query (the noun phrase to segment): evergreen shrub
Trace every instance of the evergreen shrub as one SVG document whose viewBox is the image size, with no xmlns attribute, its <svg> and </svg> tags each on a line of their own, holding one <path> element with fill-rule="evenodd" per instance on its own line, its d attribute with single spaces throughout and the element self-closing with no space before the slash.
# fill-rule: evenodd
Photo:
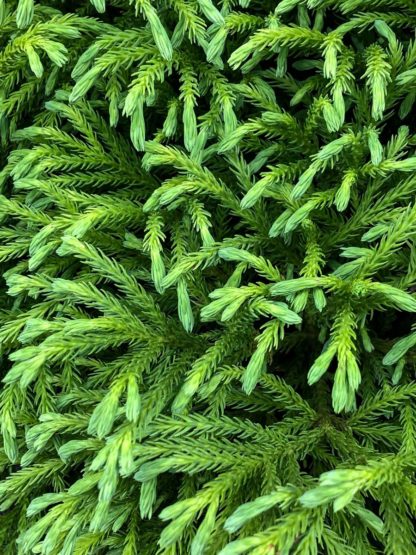
<svg viewBox="0 0 416 555">
<path fill-rule="evenodd" d="M 414 379 L 416 356 L 416 150 L 416 4 L 409 0 L 0 0 L 0 174 L 1 348 L 0 551 L 2 555 L 377 555 L 416 555 L 416 383 Z"/>
</svg>

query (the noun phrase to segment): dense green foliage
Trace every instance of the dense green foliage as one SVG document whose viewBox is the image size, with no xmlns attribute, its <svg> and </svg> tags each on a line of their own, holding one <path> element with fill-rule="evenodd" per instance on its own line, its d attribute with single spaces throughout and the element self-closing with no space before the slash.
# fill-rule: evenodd
<svg viewBox="0 0 416 555">
<path fill-rule="evenodd" d="M 416 3 L 407 0 L 163 0 L 0 0 L 0 177 L 1 343 L 0 554 L 83 555 L 241 555 L 411 555 L 416 553 L 416 381 L 416 293 L 416 134 L 414 105 L 416 98 Z"/>
</svg>

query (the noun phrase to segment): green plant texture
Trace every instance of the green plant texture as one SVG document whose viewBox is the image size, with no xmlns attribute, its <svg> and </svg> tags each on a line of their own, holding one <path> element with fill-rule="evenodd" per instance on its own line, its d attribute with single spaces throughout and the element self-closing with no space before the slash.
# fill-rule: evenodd
<svg viewBox="0 0 416 555">
<path fill-rule="evenodd" d="M 0 393 L 0 555 L 416 555 L 416 107 L 416 4 L 411 0 L 69 0 L 0 0 L 0 338 L 2 363 Z"/>
</svg>

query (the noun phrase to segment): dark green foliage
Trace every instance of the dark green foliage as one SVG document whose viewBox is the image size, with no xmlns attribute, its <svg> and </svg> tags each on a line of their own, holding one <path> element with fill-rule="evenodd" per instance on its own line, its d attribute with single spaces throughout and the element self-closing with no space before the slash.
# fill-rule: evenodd
<svg viewBox="0 0 416 555">
<path fill-rule="evenodd" d="M 416 383 L 414 379 L 416 356 L 416 152 L 415 104 L 416 96 L 416 6 L 408 0 L 88 0 L 68 1 L 0 0 L 0 137 L 1 141 L 0 250 L 2 280 L 0 341 L 2 345 L 0 527 L 1 555 L 204 555 L 411 555 L 416 553 Z"/>
</svg>

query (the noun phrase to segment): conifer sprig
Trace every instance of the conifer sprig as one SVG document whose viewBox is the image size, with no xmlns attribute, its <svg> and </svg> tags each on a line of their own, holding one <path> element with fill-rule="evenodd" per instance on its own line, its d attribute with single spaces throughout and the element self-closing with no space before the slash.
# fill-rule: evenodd
<svg viewBox="0 0 416 555">
<path fill-rule="evenodd" d="M 416 348 L 416 165 L 414 123 L 416 72 L 415 7 L 407 0 L 264 0 L 81 0 L 77 2 L 0 0 L 0 261 L 3 280 L 0 310 L 1 377 L 0 398 L 0 551 L 6 555 L 187 555 L 410 555 L 415 552 Z"/>
</svg>

